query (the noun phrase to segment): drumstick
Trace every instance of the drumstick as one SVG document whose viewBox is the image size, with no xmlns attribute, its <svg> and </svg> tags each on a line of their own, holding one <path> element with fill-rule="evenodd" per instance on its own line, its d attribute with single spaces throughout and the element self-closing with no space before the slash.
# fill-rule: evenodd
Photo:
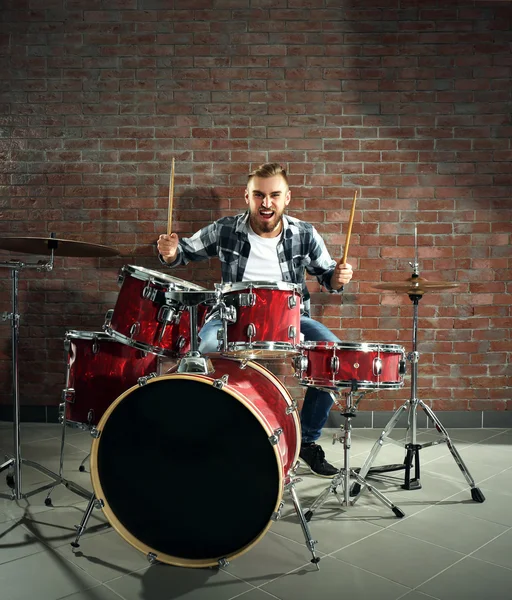
<svg viewBox="0 0 512 600">
<path fill-rule="evenodd" d="M 173 206 L 174 184 L 175 161 L 174 156 L 172 160 L 172 165 L 170 177 L 169 190 L 168 218 L 167 233 L 169 236 L 172 232 L 172 216 Z"/>
<path fill-rule="evenodd" d="M 346 264 L 351 233 L 354 218 L 356 202 L 357 194 L 357 189 L 354 193 L 354 195 L 349 222 L 345 245 L 344 252 L 341 264 Z"/>
</svg>

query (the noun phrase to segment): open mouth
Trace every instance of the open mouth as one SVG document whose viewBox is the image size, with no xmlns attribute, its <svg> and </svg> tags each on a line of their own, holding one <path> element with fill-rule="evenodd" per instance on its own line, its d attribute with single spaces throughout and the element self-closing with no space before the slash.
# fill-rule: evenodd
<svg viewBox="0 0 512 600">
<path fill-rule="evenodd" d="M 260 217 L 265 220 L 270 220 L 274 215 L 275 214 L 274 211 L 265 209 L 260 209 L 259 212 Z"/>
</svg>

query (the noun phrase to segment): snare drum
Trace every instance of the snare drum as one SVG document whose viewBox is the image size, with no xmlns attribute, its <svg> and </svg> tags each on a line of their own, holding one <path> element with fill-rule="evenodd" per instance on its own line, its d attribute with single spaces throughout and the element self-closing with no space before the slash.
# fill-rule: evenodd
<svg viewBox="0 0 512 600">
<path fill-rule="evenodd" d="M 128 390 L 111 405 L 99 423 L 91 451 L 91 474 L 94 491 L 109 522 L 128 543 L 158 561 L 183 567 L 201 567 L 216 566 L 222 558 L 229 560 L 247 551 L 263 537 L 280 506 L 285 486 L 298 457 L 300 441 L 300 425 L 296 407 L 288 391 L 272 373 L 259 364 L 212 356 L 212 374 L 178 373 L 157 377 Z M 133 473 L 143 473 L 146 485 L 140 485 Z M 201 415 L 191 427 L 191 414 Z"/>
<path fill-rule="evenodd" d="M 66 423 L 70 425 L 90 427 L 97 424 L 110 404 L 122 393 L 137 383 L 139 378 L 157 370 L 157 357 L 118 342 L 103 332 L 67 331 L 65 337 L 65 348 L 67 352 L 66 387 L 63 394 L 65 400 L 64 415 Z"/>
<path fill-rule="evenodd" d="M 297 348 L 300 338 L 300 316 L 301 294 L 299 285 L 285 282 L 241 282 L 220 285 L 221 299 L 224 305 L 221 309 L 221 318 L 223 322 L 222 339 L 222 354 L 235 357 L 269 359 L 285 357 L 298 352 Z"/>
<path fill-rule="evenodd" d="M 192 283 L 141 267 L 128 265 L 121 268 L 119 279 L 121 289 L 114 309 L 107 312 L 104 330 L 115 339 L 120 342 L 157 355 L 177 356 L 186 353 L 190 348 L 190 314 L 187 307 L 181 306 L 179 302 L 167 298 L 165 293 L 169 291 L 197 291 L 206 289 Z M 202 326 L 207 308 L 200 304 L 198 308 L 198 329 Z"/>
<path fill-rule="evenodd" d="M 403 379 L 405 372 L 405 349 L 401 346 L 393 344 L 333 342 L 324 342 L 304 342 L 301 346 L 301 355 L 294 358 L 295 374 L 303 385 L 328 388 L 345 387 L 351 387 L 354 382 L 358 389 L 397 389 L 403 386 Z"/>
</svg>

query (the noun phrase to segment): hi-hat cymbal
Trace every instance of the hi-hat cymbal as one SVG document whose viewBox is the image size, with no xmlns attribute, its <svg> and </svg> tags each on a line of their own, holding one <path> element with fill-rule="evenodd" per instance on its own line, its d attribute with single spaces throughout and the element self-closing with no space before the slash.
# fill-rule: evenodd
<svg viewBox="0 0 512 600">
<path fill-rule="evenodd" d="M 405 293 L 409 295 L 422 295 L 428 291 L 447 289 L 458 287 L 461 284 L 444 281 L 430 281 L 426 279 L 412 275 L 411 277 L 404 281 L 400 282 L 390 282 L 375 284 L 372 287 L 376 289 L 393 291 L 398 292 Z"/>
<path fill-rule="evenodd" d="M 37 237 L 0 237 L 0 249 L 23 253 L 47 255 L 51 254 L 52 249 L 56 256 L 83 257 L 107 257 L 119 255 L 119 251 L 110 247 L 97 244 L 72 240 L 68 240 L 50 237 L 49 238 Z"/>
</svg>

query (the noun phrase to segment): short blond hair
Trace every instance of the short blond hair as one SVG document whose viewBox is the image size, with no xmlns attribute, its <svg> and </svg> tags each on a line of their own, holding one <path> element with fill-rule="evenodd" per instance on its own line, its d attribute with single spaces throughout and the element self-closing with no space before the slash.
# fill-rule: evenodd
<svg viewBox="0 0 512 600">
<path fill-rule="evenodd" d="M 267 178 L 277 176 L 281 176 L 284 180 L 288 187 L 288 180 L 286 170 L 278 163 L 266 163 L 261 165 L 250 173 L 248 176 L 248 184 L 254 177 Z"/>
</svg>

